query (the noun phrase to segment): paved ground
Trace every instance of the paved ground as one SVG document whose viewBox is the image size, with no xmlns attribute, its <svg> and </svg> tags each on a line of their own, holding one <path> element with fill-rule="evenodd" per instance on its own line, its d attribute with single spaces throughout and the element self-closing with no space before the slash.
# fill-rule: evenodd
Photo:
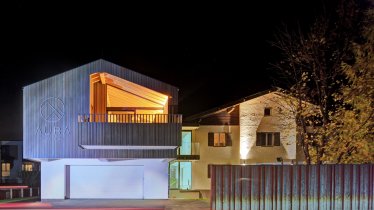
<svg viewBox="0 0 374 210">
<path fill-rule="evenodd" d="M 120 210 L 137 210 L 180 210 L 210 210 L 209 206 L 210 204 L 208 200 L 192 200 L 182 199 L 160 200 L 92 200 L 89 199 L 85 200 L 70 200 L 48 201 L 41 202 L 37 201 L 33 202 L 25 202 L 0 203 L 0 209 L 41 209 L 45 210 L 50 209 L 67 209 L 71 210 L 73 209 L 90 210 L 97 209 Z"/>
</svg>

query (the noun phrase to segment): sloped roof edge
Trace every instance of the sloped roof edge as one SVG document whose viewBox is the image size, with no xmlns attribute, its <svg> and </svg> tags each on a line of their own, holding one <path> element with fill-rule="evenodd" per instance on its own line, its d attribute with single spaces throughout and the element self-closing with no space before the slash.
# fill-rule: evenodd
<svg viewBox="0 0 374 210">
<path fill-rule="evenodd" d="M 184 121 L 188 122 L 201 118 L 206 117 L 215 113 L 223 110 L 237 105 L 243 102 L 259 97 L 272 92 L 279 91 L 284 91 L 284 90 L 278 87 L 272 87 L 272 88 L 262 91 L 256 93 L 239 99 L 225 104 L 208 110 L 201 112 L 197 114 L 192 115 L 185 118 Z"/>
<path fill-rule="evenodd" d="M 145 76 L 143 77 L 148 77 L 152 79 L 161 83 L 167 84 L 169 86 L 178 90 L 179 90 L 179 88 L 175 86 L 165 82 L 159 80 L 152 77 L 146 75 L 133 70 L 119 65 L 101 58 L 96 60 L 95 60 L 82 65 L 77 66 L 71 69 L 69 69 L 65 71 L 43 79 L 32 83 L 27 85 L 23 86 L 23 88 L 34 85 L 35 84 L 40 82 L 65 73 L 67 72 L 76 70 L 78 68 L 86 66 L 91 65 L 98 62 L 107 63 L 118 66 L 127 70 L 138 73 L 139 74 Z"/>
</svg>

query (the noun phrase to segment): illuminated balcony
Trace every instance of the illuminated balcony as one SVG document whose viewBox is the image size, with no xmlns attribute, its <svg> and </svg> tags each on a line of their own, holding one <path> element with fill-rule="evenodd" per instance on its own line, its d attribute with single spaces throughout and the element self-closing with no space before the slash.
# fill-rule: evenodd
<svg viewBox="0 0 374 210">
<path fill-rule="evenodd" d="M 85 149 L 142 149 L 151 150 L 174 149 L 180 145 L 181 139 L 182 115 L 176 114 L 87 114 L 78 116 L 78 125 L 79 145 Z"/>
</svg>

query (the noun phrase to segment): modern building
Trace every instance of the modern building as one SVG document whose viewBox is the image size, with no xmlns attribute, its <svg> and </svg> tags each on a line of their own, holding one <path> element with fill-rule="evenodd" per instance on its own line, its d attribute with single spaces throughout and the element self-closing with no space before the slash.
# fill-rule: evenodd
<svg viewBox="0 0 374 210">
<path fill-rule="evenodd" d="M 177 157 L 176 150 L 181 141 L 182 116 L 177 114 L 178 98 L 178 88 L 133 71 L 103 60 L 98 60 L 24 87 L 23 92 L 23 156 L 28 159 L 41 162 L 41 199 L 87 199 L 91 198 L 100 199 L 168 199 L 168 162 Z"/>
<path fill-rule="evenodd" d="M 298 148 L 296 138 L 297 128 L 294 114 L 291 109 L 293 98 L 288 96 L 277 88 L 274 88 L 269 90 L 257 93 L 243 98 L 228 104 L 189 117 L 184 120 L 182 135 L 182 143 L 176 160 L 170 162 L 170 192 L 171 197 L 193 197 L 191 194 L 197 195 L 210 190 L 210 164 L 231 164 L 235 165 L 240 164 L 295 164 L 303 162 L 303 156 Z"/>
<path fill-rule="evenodd" d="M 8 141 L 0 141 L 0 160 L 1 164 L 0 173 L 0 185 L 18 185 L 25 184 L 29 186 L 35 187 L 38 185 L 40 177 L 38 172 L 39 170 L 39 164 L 35 162 L 26 160 L 23 159 L 22 150 L 22 141 L 16 140 L 12 140 Z"/>
</svg>

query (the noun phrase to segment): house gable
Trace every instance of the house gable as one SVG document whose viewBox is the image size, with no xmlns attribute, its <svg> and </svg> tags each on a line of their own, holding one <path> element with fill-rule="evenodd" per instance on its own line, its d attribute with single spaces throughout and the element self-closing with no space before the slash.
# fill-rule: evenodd
<svg viewBox="0 0 374 210">
<path fill-rule="evenodd" d="M 142 150 L 113 150 L 104 150 L 100 149 L 94 150 L 87 150 L 80 147 L 80 138 L 87 138 L 79 131 L 78 126 L 85 119 L 79 117 L 90 114 L 90 75 L 101 72 L 105 72 L 109 74 L 127 81 L 132 84 L 132 87 L 141 87 L 151 93 L 150 95 L 167 96 L 167 104 L 168 114 L 173 114 L 177 112 L 178 98 L 178 89 L 173 86 L 101 59 L 24 87 L 23 90 L 23 125 L 24 153 L 25 158 L 35 159 L 42 158 L 46 159 L 63 158 L 174 158 L 176 155 L 173 149 L 157 150 L 146 149 Z M 163 146 L 178 146 L 178 139 L 171 138 L 164 142 L 163 138 L 156 138 L 151 135 L 143 136 L 143 133 L 152 134 L 152 132 L 145 132 L 145 129 L 156 129 L 156 127 L 150 124 L 143 125 L 128 125 L 133 131 L 132 135 L 135 135 L 144 140 L 143 142 L 138 144 L 131 136 L 127 136 L 125 141 L 134 146 L 143 146 L 140 144 L 149 144 L 146 146 L 154 146 L 159 143 Z M 177 127 L 169 128 L 164 122 L 163 129 L 165 132 L 171 129 L 175 132 L 176 138 L 181 129 L 181 125 L 174 124 Z M 129 133 L 122 128 L 118 128 L 119 124 L 112 124 L 109 130 L 102 131 L 113 134 L 120 132 L 113 132 L 113 129 L 119 129 L 125 133 Z M 124 143 L 121 141 L 113 141 L 117 144 Z M 99 136 L 99 131 L 94 135 Z M 132 94 L 136 91 L 132 89 Z"/>
</svg>

